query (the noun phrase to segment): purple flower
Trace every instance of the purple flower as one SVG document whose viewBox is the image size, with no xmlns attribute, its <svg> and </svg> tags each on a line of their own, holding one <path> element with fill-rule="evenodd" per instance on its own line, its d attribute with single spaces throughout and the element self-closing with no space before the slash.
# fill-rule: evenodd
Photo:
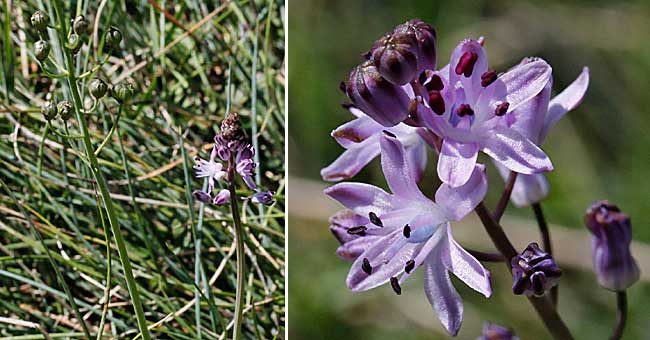
<svg viewBox="0 0 650 340">
<path fill-rule="evenodd" d="M 514 336 L 513 332 L 509 329 L 495 324 L 490 323 L 486 323 L 483 328 L 482 336 L 475 340 L 518 340 L 519 338 Z"/>
<path fill-rule="evenodd" d="M 342 258 L 355 259 L 347 278 L 347 286 L 354 292 L 365 291 L 390 282 L 393 289 L 397 294 L 401 294 L 401 284 L 420 266 L 424 267 L 425 293 L 441 321 L 450 334 L 456 335 L 462 322 L 463 306 L 461 299 L 450 281 L 449 272 L 453 273 L 473 289 L 488 297 L 492 294 L 489 272 L 452 238 L 450 222 L 459 220 L 472 210 L 485 196 L 487 189 L 487 179 L 482 165 L 477 164 L 470 178 L 465 185 L 455 188 L 443 184 L 436 193 L 436 204 L 421 193 L 413 176 L 404 146 L 393 133 L 385 132 L 380 139 L 382 169 L 392 194 L 374 186 L 362 183 L 340 183 L 326 189 L 325 193 L 348 208 L 331 218 L 333 234 L 343 243 L 337 252 Z"/>
<path fill-rule="evenodd" d="M 408 160 L 414 177 L 418 182 L 421 177 L 427 162 L 427 154 L 426 143 L 420 136 L 422 128 L 415 128 L 402 123 L 390 128 L 386 128 L 376 122 L 354 106 L 349 106 L 349 111 L 357 118 L 338 127 L 331 134 L 340 145 L 346 149 L 333 163 L 321 170 L 321 176 L 327 181 L 337 181 L 350 178 L 356 175 L 362 168 L 379 155 L 380 151 L 380 141 L 383 129 L 395 134 L 405 148 Z"/>
<path fill-rule="evenodd" d="M 211 198 L 210 194 L 207 193 L 200 190 L 194 190 L 192 193 L 193 197 L 197 200 L 203 203 L 208 203 L 210 202 L 212 198 Z"/>
<path fill-rule="evenodd" d="M 525 174 L 529 174 L 553 170 L 552 164 L 544 152 L 532 142 L 508 126 L 506 119 L 508 113 L 518 108 L 522 104 L 542 91 L 550 78 L 551 68 L 546 62 L 539 60 L 517 66 L 500 76 L 488 68 L 487 59 L 484 49 L 478 41 L 468 39 L 461 42 L 452 53 L 450 64 L 439 71 L 430 73 L 420 87 L 414 89 L 420 100 L 417 110 L 417 118 L 439 136 L 443 139 L 437 170 L 441 181 L 454 187 L 462 185 L 469 179 L 476 163 L 478 151 L 482 151 L 507 168 Z"/>
<path fill-rule="evenodd" d="M 600 285 L 610 290 L 619 291 L 625 290 L 639 279 L 639 269 L 630 251 L 631 235 L 631 223 L 629 217 L 625 214 L 615 205 L 605 200 L 594 202 L 588 209 L 585 216 L 585 224 L 593 234 L 592 245 L 592 252 L 593 266 Z"/>
<path fill-rule="evenodd" d="M 562 273 L 551 256 L 540 249 L 537 243 L 530 243 L 524 251 L 511 259 L 513 282 L 512 290 L 515 295 L 525 294 L 527 296 L 541 296 L 552 287 L 556 285 Z"/>
<path fill-rule="evenodd" d="M 220 206 L 228 203 L 230 200 L 231 195 L 229 190 L 227 189 L 223 189 L 219 191 L 219 193 L 214 197 L 213 202 L 214 205 Z"/>
<path fill-rule="evenodd" d="M 583 67 L 581 74 L 565 89 L 551 100 L 552 77 L 550 78 L 543 90 L 537 95 L 523 103 L 516 109 L 505 116 L 506 121 L 513 122 L 510 127 L 537 145 L 541 145 L 551 128 L 568 112 L 576 108 L 581 102 L 587 90 L 589 83 L 589 71 L 588 67 Z M 540 201 L 548 195 L 549 188 L 546 176 L 542 173 L 528 175 L 522 174 L 518 175 L 512 193 L 511 198 L 514 204 L 519 207 L 529 206 Z M 510 171 L 495 161 L 496 166 L 505 181 L 508 177 Z M 526 57 L 521 64 L 526 64 L 535 60 Z"/>
<path fill-rule="evenodd" d="M 251 202 L 258 204 L 269 205 L 273 204 L 274 202 L 273 196 L 275 193 L 271 191 L 259 191 L 261 192 L 256 192 L 251 198 Z"/>
<path fill-rule="evenodd" d="M 205 160 L 199 157 L 196 157 L 197 164 L 192 167 L 197 171 L 197 178 L 208 177 L 208 189 L 207 194 L 211 193 L 215 185 L 215 181 L 219 181 L 224 179 L 227 177 L 227 173 L 224 168 L 222 163 L 216 162 L 215 161 L 217 154 L 216 146 L 212 151 L 209 160 Z"/>
</svg>

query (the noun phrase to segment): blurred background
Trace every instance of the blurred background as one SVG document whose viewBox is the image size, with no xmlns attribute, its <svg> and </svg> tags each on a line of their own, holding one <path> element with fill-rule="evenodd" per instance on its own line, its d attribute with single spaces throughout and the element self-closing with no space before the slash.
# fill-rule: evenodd
<svg viewBox="0 0 650 340">
<path fill-rule="evenodd" d="M 591 270 L 590 238 L 583 223 L 583 212 L 593 200 L 606 198 L 617 204 L 632 217 L 634 239 L 633 252 L 642 269 L 642 280 L 628 291 L 631 312 L 624 339 L 650 339 L 650 289 L 648 264 L 650 256 L 650 182 L 647 177 L 650 166 L 650 107 L 647 102 L 650 91 L 650 45 L 646 42 L 650 28 L 650 3 L 646 1 L 535 1 L 430 1 L 384 1 L 294 0 L 289 3 L 290 84 L 289 101 L 289 149 L 291 188 L 289 199 L 290 318 L 289 337 L 293 339 L 449 339 L 425 298 L 421 275 L 414 276 L 403 287 L 403 295 L 397 298 L 388 286 L 353 295 L 344 284 L 350 264 L 337 258 L 334 252 L 338 244 L 328 230 L 327 217 L 341 207 L 320 191 L 328 184 L 320 179 L 319 170 L 334 160 L 343 150 L 329 135 L 331 130 L 353 117 L 339 105 L 346 99 L 337 87 L 377 37 L 408 19 L 418 17 L 434 26 L 438 33 L 438 66 L 446 64 L 453 48 L 463 38 L 485 36 L 490 68 L 504 70 L 527 56 L 541 56 L 554 67 L 554 93 L 560 91 L 577 77 L 584 64 L 591 68 L 591 84 L 585 100 L 578 109 L 568 114 L 552 131 L 543 147 L 552 158 L 556 171 L 550 174 L 551 194 L 542 204 L 551 227 L 557 257 L 564 274 L 560 290 L 560 312 L 578 339 L 606 339 L 614 322 L 614 293 L 600 289 Z M 489 321 L 512 327 L 522 339 L 545 339 L 549 337 L 528 302 L 510 292 L 511 279 L 502 265 L 487 265 L 493 274 L 495 293 L 489 301 L 456 280 L 455 284 L 465 302 L 465 320 L 458 339 L 476 339 L 484 322 Z M 509 207 L 503 223 L 519 248 L 538 238 L 532 210 Z M 476 218 L 471 217 L 453 226 L 461 244 L 487 250 L 492 248 Z M 354 179 L 385 186 L 377 159 Z M 491 207 L 495 205 L 503 183 L 488 162 L 491 187 L 486 203 Z M 436 187 L 435 162 L 430 162 L 427 177 L 419 186 L 430 196 Z"/>
</svg>

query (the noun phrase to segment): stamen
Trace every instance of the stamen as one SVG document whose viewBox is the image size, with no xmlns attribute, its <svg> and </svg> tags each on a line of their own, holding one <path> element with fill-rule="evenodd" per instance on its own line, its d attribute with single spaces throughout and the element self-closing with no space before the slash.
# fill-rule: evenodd
<svg viewBox="0 0 650 340">
<path fill-rule="evenodd" d="M 415 261 L 414 260 L 410 260 L 406 262 L 405 268 L 405 272 L 408 274 L 414 269 L 415 265 Z"/>
<path fill-rule="evenodd" d="M 457 108 L 456 113 L 457 115 L 461 117 L 467 115 L 469 116 L 474 115 L 474 111 L 471 108 L 469 104 L 462 104 Z"/>
<path fill-rule="evenodd" d="M 367 227 L 363 226 L 359 226 L 357 227 L 349 228 L 347 231 L 348 234 L 352 235 L 365 236 L 366 230 L 367 232 Z"/>
<path fill-rule="evenodd" d="M 429 92 L 429 104 L 432 109 L 437 115 L 441 115 L 444 114 L 445 110 L 445 105 L 444 100 L 439 90 L 434 90 Z"/>
<path fill-rule="evenodd" d="M 343 93 L 347 95 L 347 86 L 345 82 L 343 81 L 342 80 L 339 84 L 339 88 Z"/>
<path fill-rule="evenodd" d="M 429 82 L 425 86 L 428 91 L 434 91 L 432 90 L 440 91 L 444 89 L 444 85 L 439 75 L 435 74 L 434 74 Z"/>
<path fill-rule="evenodd" d="M 410 238 L 411 234 L 411 228 L 407 223 L 404 227 L 403 232 L 404 237 L 406 238 Z"/>
<path fill-rule="evenodd" d="M 390 281 L 392 288 L 397 295 L 401 295 L 401 288 L 398 281 L 397 277 L 392 277 L 391 276 Z"/>
<path fill-rule="evenodd" d="M 428 76 L 428 72 L 431 72 L 428 70 L 424 70 L 426 71 L 421 72 L 418 78 L 418 82 L 421 84 L 423 84 L 426 80 Z"/>
<path fill-rule="evenodd" d="M 369 275 L 371 275 L 372 271 L 372 266 L 371 266 L 369 261 L 367 258 L 363 258 L 362 267 L 361 267 L 364 272 Z"/>
<path fill-rule="evenodd" d="M 379 227 L 383 227 L 383 224 L 381 220 L 374 212 L 370 212 L 369 215 L 370 222 L 375 225 Z M 394 138 L 394 135 L 393 136 Z"/>
<path fill-rule="evenodd" d="M 395 138 L 397 138 L 395 134 L 387 130 L 383 130 L 383 133 L 390 137 Z M 373 214 L 375 213 L 370 213 Z"/>
<path fill-rule="evenodd" d="M 495 110 L 495 115 L 498 116 L 502 116 L 506 114 L 508 110 L 509 106 L 509 103 L 507 102 L 503 102 L 497 106 Z"/>
<path fill-rule="evenodd" d="M 461 57 L 458 63 L 455 68 L 455 72 L 457 75 L 464 74 L 465 77 L 470 77 L 472 74 L 474 66 L 479 56 L 474 52 L 466 51 Z"/>
<path fill-rule="evenodd" d="M 481 86 L 483 87 L 487 87 L 494 82 L 497 78 L 497 74 L 495 70 L 490 70 L 481 75 Z"/>
</svg>

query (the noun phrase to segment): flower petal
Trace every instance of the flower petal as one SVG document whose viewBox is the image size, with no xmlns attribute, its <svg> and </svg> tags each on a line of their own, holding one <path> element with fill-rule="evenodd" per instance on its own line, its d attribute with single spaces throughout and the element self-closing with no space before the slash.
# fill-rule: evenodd
<svg viewBox="0 0 650 340">
<path fill-rule="evenodd" d="M 443 140 L 442 148 L 439 157 L 437 168 L 438 174 L 442 182 L 454 187 L 458 187 L 466 183 L 469 179 L 475 166 L 478 154 L 478 145 L 474 143 L 464 143 L 455 141 L 447 138 Z"/>
<path fill-rule="evenodd" d="M 520 133 L 525 137 L 529 139 L 535 144 L 539 145 L 541 141 L 539 137 L 544 125 L 544 123 L 549 103 L 553 81 L 551 77 L 547 84 L 541 92 L 518 106 L 515 111 L 509 112 L 507 117 L 515 121 L 509 126 Z"/>
<path fill-rule="evenodd" d="M 490 272 L 484 268 L 481 263 L 458 244 L 453 237 L 450 224 L 447 224 L 447 230 L 446 239 L 441 240 L 441 246 L 446 247 L 441 249 L 442 260 L 446 268 L 453 273 L 466 284 L 471 288 L 489 298 L 492 293 L 492 289 L 490 276 Z"/>
<path fill-rule="evenodd" d="M 436 192 L 435 197 L 435 202 L 443 208 L 447 217 L 451 220 L 456 221 L 460 220 L 472 211 L 484 198 L 487 192 L 488 185 L 487 178 L 485 171 L 485 166 L 481 164 L 476 164 L 469 180 L 464 185 L 454 188 L 446 184 L 442 184 Z"/>
<path fill-rule="evenodd" d="M 424 287 L 427 298 L 435 311 L 446 330 L 453 336 L 457 334 L 461 326 L 463 314 L 463 304 L 461 299 L 455 288 L 454 288 L 450 279 L 449 274 L 443 263 L 437 258 L 435 253 L 432 253 L 425 263 L 424 270 Z"/>
<path fill-rule="evenodd" d="M 376 133 L 380 132 L 384 128 L 382 126 L 369 117 L 363 116 L 348 122 L 340 126 L 333 131 L 332 130 L 331 136 L 342 146 L 346 148 L 350 148 L 364 141 Z"/>
<path fill-rule="evenodd" d="M 427 151 L 426 142 L 420 138 L 415 144 L 411 146 L 406 148 L 407 158 L 412 175 L 413 179 L 417 182 L 421 180 L 427 164 Z"/>
<path fill-rule="evenodd" d="M 378 187 L 363 183 L 340 183 L 325 189 L 324 193 L 329 196 L 338 201 L 347 208 L 362 216 L 368 216 L 371 211 L 377 214 L 381 214 L 393 208 L 391 202 L 393 197 Z"/>
<path fill-rule="evenodd" d="M 344 152 L 331 164 L 321 170 L 321 175 L 324 180 L 331 181 L 338 181 L 350 178 L 354 176 L 379 154 L 380 151 L 378 145 L 378 136 L 373 136 L 354 146 Z"/>
<path fill-rule="evenodd" d="M 590 75 L 588 67 L 583 67 L 583 70 L 576 80 L 551 100 L 545 122 L 543 131 L 541 132 L 540 141 L 543 141 L 551 127 L 566 113 L 576 108 L 581 102 L 588 88 Z"/>
<path fill-rule="evenodd" d="M 330 230 L 338 241 L 343 244 L 351 240 L 360 237 L 346 232 L 350 228 L 368 224 L 369 221 L 368 217 L 358 215 L 351 210 L 347 209 L 344 209 L 337 212 L 329 218 Z"/>
<path fill-rule="evenodd" d="M 526 207 L 538 202 L 539 202 L 547 196 L 549 191 L 549 185 L 544 173 L 530 175 L 518 174 L 511 196 L 511 201 L 518 207 Z M 508 178 L 510 171 L 499 163 L 493 162 L 495 165 L 504 181 Z"/>
<path fill-rule="evenodd" d="M 454 49 L 449 66 L 449 76 L 450 84 L 453 88 L 457 81 L 460 81 L 465 91 L 466 99 L 468 103 L 474 103 L 478 97 L 482 89 L 481 82 L 481 75 L 488 71 L 488 63 L 484 48 L 475 40 L 468 39 L 464 40 Z M 456 69 L 461 59 L 465 53 L 473 53 L 476 55 L 476 59 L 471 70 L 471 75 L 468 77 L 463 74 L 456 74 Z"/>
<path fill-rule="evenodd" d="M 491 96 L 493 98 L 492 102 L 499 101 L 506 101 L 509 103 L 508 112 L 512 111 L 520 105 L 541 92 L 547 84 L 551 77 L 552 69 L 544 60 L 539 59 L 528 63 L 517 65 L 501 76 L 496 80 L 506 85 L 503 87 L 496 87 Z M 506 93 L 498 93 L 504 90 Z"/>
<path fill-rule="evenodd" d="M 486 138 L 483 142 L 482 147 L 483 152 L 484 152 L 510 170 L 525 174 L 530 174 L 553 170 L 552 164 L 549 158 L 540 148 L 517 132 L 512 129 L 502 126 L 496 126 Z"/>
<path fill-rule="evenodd" d="M 338 247 L 336 251 L 337 256 L 343 260 L 354 261 L 374 243 L 378 241 L 382 236 L 375 236 L 365 235 L 367 236 L 360 237 L 345 243 Z"/>
<path fill-rule="evenodd" d="M 423 195 L 418 187 L 410 167 L 409 161 L 405 152 L 404 147 L 400 141 L 395 136 L 390 133 L 385 132 L 380 139 L 381 153 L 381 159 L 382 169 L 387 182 L 392 192 L 398 196 L 409 199 L 428 201 L 428 199 Z"/>
</svg>

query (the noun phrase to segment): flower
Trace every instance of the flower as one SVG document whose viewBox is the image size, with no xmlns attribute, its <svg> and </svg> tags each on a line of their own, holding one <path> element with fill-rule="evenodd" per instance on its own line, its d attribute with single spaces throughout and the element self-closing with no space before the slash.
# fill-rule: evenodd
<svg viewBox="0 0 650 340">
<path fill-rule="evenodd" d="M 541 145 L 552 127 L 568 112 L 576 108 L 582 101 L 589 85 L 589 71 L 588 67 L 583 67 L 581 74 L 566 88 L 551 100 L 552 77 L 550 78 L 543 90 L 537 95 L 523 103 L 515 110 L 507 114 L 506 121 L 512 121 L 511 128 L 523 135 L 537 145 Z M 512 193 L 511 200 L 516 206 L 523 207 L 531 205 L 540 201 L 548 195 L 549 188 L 545 173 L 529 174 L 518 174 Z M 494 162 L 504 180 L 508 178 L 510 171 L 499 163 Z M 526 58 L 521 63 L 525 64 L 534 61 L 534 59 Z"/>
<path fill-rule="evenodd" d="M 604 200 L 595 202 L 588 208 L 585 217 L 585 224 L 593 235 L 592 244 L 592 257 L 594 270 L 597 275 L 599 284 L 607 289 L 615 291 L 623 291 L 638 280 L 640 275 L 638 266 L 631 254 L 630 248 L 631 238 L 631 223 L 629 217 L 625 214 L 615 205 Z"/>
<path fill-rule="evenodd" d="M 472 210 L 485 196 L 487 189 L 487 181 L 483 165 L 477 165 L 466 185 L 455 188 L 444 185 L 437 190 L 435 203 L 421 193 L 413 176 L 404 146 L 393 133 L 385 132 L 380 139 L 382 169 L 392 194 L 374 186 L 362 183 L 340 183 L 326 189 L 325 193 L 348 208 L 332 218 L 332 230 L 343 244 L 337 252 L 342 258 L 355 259 L 347 278 L 347 286 L 354 292 L 369 290 L 389 282 L 396 293 L 401 295 L 401 284 L 421 265 L 425 269 L 425 293 L 441 321 L 450 334 L 456 335 L 462 321 L 463 307 L 462 300 L 451 283 L 449 275 L 450 271 L 472 288 L 489 298 L 492 292 L 489 272 L 452 238 L 450 222 L 459 220 Z"/>
<path fill-rule="evenodd" d="M 482 336 L 475 340 L 518 340 L 519 338 L 514 336 L 513 332 L 509 329 L 495 324 L 489 323 L 485 323 L 482 332 Z"/>
<path fill-rule="evenodd" d="M 209 203 L 211 199 L 211 198 L 210 194 L 207 193 L 200 190 L 194 190 L 192 193 L 193 197 L 200 202 L 204 203 Z"/>
<path fill-rule="evenodd" d="M 512 290 L 515 295 L 525 294 L 527 296 L 542 296 L 547 290 L 556 285 L 562 273 L 551 256 L 540 249 L 537 243 L 530 243 L 524 251 L 511 259 L 511 264 L 513 280 Z"/>
<path fill-rule="evenodd" d="M 216 205 L 219 206 L 227 204 L 230 201 L 231 195 L 230 191 L 227 189 L 221 189 L 218 193 L 214 198 L 212 202 Z"/>
<path fill-rule="evenodd" d="M 422 85 L 413 89 L 420 101 L 417 108 L 417 119 L 443 139 L 437 170 L 441 180 L 453 187 L 461 186 L 470 178 L 480 150 L 509 169 L 524 174 L 529 174 L 553 170 L 551 162 L 544 152 L 532 142 L 513 129 L 509 128 L 506 121 L 507 113 L 511 112 L 544 89 L 550 77 L 551 67 L 541 59 L 515 67 L 501 76 L 497 76 L 495 71 L 488 70 L 487 58 L 484 49 L 478 41 L 468 39 L 461 42 L 452 53 L 450 64 L 439 71 L 428 74 Z"/>
<path fill-rule="evenodd" d="M 219 181 L 224 179 L 228 175 L 224 168 L 223 164 L 215 161 L 216 155 L 216 147 L 212 149 L 212 151 L 209 160 L 205 160 L 199 157 L 194 158 L 198 164 L 194 165 L 193 167 L 197 172 L 197 178 L 208 177 L 208 188 L 207 193 L 210 194 L 215 186 L 215 181 Z"/>
<path fill-rule="evenodd" d="M 274 202 L 273 195 L 276 194 L 272 191 L 259 191 L 261 192 L 256 192 L 251 198 L 251 202 L 258 204 L 269 205 L 273 204 Z"/>
<path fill-rule="evenodd" d="M 250 145 L 246 144 L 238 150 L 235 159 L 236 164 L 235 168 L 237 172 L 242 178 L 246 184 L 250 189 L 256 189 L 256 185 L 253 178 L 257 164 L 253 161 L 254 152 L 254 148 Z"/>
<path fill-rule="evenodd" d="M 395 134 L 405 148 L 408 160 L 414 177 L 418 182 L 421 177 L 427 162 L 427 156 L 426 143 L 419 133 L 424 133 L 424 129 L 412 127 L 402 123 L 390 128 L 386 128 L 369 117 L 354 105 L 347 106 L 350 112 L 357 118 L 338 127 L 331 134 L 340 145 L 346 149 L 334 162 L 321 170 L 321 176 L 327 181 L 337 181 L 350 178 L 356 175 L 362 168 L 379 155 L 380 151 L 380 141 L 383 129 Z"/>
</svg>

